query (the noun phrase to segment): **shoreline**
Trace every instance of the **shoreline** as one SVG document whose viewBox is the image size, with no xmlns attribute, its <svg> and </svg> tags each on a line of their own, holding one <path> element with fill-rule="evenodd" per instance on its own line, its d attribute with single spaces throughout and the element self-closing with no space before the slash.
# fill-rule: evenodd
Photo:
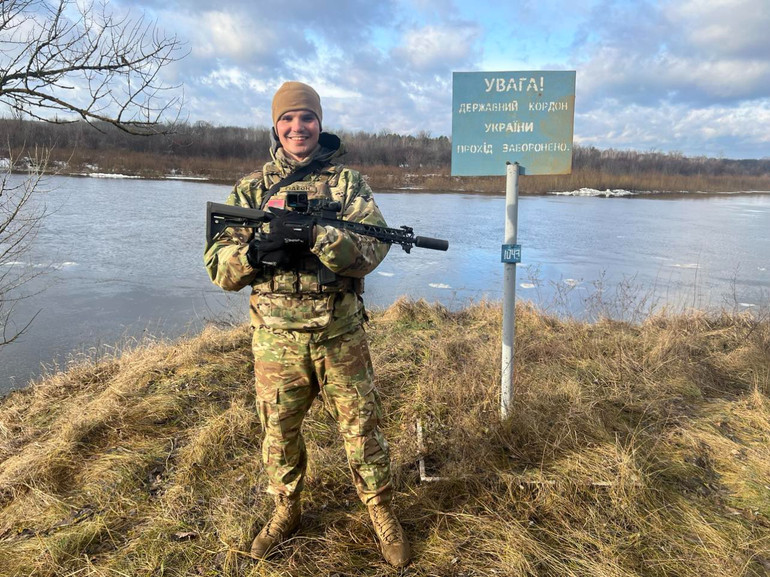
<svg viewBox="0 0 770 577">
<path fill-rule="evenodd" d="M 574 190 L 518 191 L 521 196 L 573 196 L 616 198 L 656 197 L 679 198 L 696 195 L 701 197 L 716 196 L 726 196 L 739 194 L 748 195 L 770 194 L 770 190 L 716 190 L 712 191 L 694 190 L 653 190 L 603 189 L 588 187 L 582 187 Z M 167 180 L 189 182 L 199 182 L 219 185 L 232 186 L 235 181 L 221 178 L 198 175 L 156 174 L 141 175 L 96 171 L 92 172 L 56 172 L 46 173 L 47 176 L 61 176 L 77 178 L 91 178 L 139 180 Z M 505 190 L 490 190 L 486 188 L 475 188 L 439 186 L 430 182 L 423 185 L 407 184 L 392 187 L 392 183 L 382 186 L 367 176 L 366 167 L 355 169 L 363 174 L 365 179 L 376 192 L 384 193 L 395 192 L 402 193 L 407 192 L 444 194 L 468 194 L 504 196 Z M 24 174 L 28 171 L 12 170 L 12 174 Z M 504 177 L 496 177 L 502 180 L 504 186 Z M 444 177 L 455 179 L 462 177 Z"/>
</svg>

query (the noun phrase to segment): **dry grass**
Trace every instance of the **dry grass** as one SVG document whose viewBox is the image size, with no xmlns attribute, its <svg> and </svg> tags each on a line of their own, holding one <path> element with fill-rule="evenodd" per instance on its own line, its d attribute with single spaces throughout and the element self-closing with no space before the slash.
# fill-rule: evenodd
<svg viewBox="0 0 770 577">
<path fill-rule="evenodd" d="M 555 319 L 525 306 L 517 309 L 516 390 L 512 417 L 502 422 L 498 415 L 500 306 L 483 303 L 455 312 L 421 302 L 400 301 L 375 315 L 370 330 L 376 373 L 387 413 L 385 427 L 392 449 L 397 490 L 396 506 L 415 549 L 415 562 L 403 573 L 418 576 L 758 576 L 770 574 L 770 329 L 767 320 L 727 314 L 658 315 L 636 325 L 605 320 L 590 324 Z M 334 425 L 317 402 L 305 425 L 311 457 L 303 528 L 274 561 L 255 564 L 243 554 L 253 531 L 270 512 L 259 461 L 260 429 L 254 406 L 248 330 L 243 327 L 228 330 L 208 329 L 192 340 L 149 346 L 52 376 L 5 398 L 0 406 L 0 576 L 308 575 L 393 575 L 379 557 L 363 506 L 357 502 Z M 420 482 L 417 463 L 420 457 L 439 482 Z M 416 442 L 415 427 L 419 418 L 426 433 L 424 452 Z"/>
</svg>

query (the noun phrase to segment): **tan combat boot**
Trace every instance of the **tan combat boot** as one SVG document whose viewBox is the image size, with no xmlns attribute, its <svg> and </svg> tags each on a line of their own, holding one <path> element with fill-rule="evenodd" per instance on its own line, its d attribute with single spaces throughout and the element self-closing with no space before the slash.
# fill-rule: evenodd
<svg viewBox="0 0 770 577">
<path fill-rule="evenodd" d="M 410 546 L 399 522 L 392 510 L 390 504 L 377 504 L 367 506 L 377 536 L 381 543 L 382 555 L 388 563 L 396 567 L 403 567 L 409 563 L 411 555 Z"/>
<path fill-rule="evenodd" d="M 275 548 L 295 532 L 300 525 L 301 508 L 299 498 L 282 495 L 277 495 L 275 499 L 275 508 L 272 516 L 254 539 L 251 545 L 251 554 L 254 558 L 263 559 L 269 556 Z"/>
</svg>

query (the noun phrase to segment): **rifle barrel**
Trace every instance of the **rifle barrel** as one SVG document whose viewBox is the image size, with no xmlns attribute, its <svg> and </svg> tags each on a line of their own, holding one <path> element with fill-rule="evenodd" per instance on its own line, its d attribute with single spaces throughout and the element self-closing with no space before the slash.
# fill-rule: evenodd
<svg viewBox="0 0 770 577">
<path fill-rule="evenodd" d="M 435 250 L 447 251 L 450 243 L 446 240 L 420 236 L 416 236 L 414 244 L 417 247 Z"/>
</svg>

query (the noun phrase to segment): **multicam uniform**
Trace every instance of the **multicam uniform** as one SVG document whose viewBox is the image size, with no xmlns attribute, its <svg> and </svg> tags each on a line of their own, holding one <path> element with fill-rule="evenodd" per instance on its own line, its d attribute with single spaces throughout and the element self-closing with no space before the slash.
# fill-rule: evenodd
<svg viewBox="0 0 770 577">
<path fill-rule="evenodd" d="M 212 281 L 226 290 L 238 290 L 251 284 L 250 317 L 254 332 L 252 346 L 255 359 L 256 392 L 260 418 L 265 434 L 261 456 L 269 479 L 269 494 L 294 496 L 302 490 L 307 461 L 301 430 L 302 421 L 317 393 L 322 392 L 329 411 L 338 422 L 358 495 L 365 504 L 386 503 L 391 500 L 391 479 L 388 446 L 378 427 L 381 414 L 363 323 L 365 314 L 360 294 L 363 290 L 363 277 L 377 267 L 387 253 L 389 245 L 368 237 L 331 227 L 320 227 L 310 253 L 285 269 L 266 266 L 253 268 L 245 256 L 254 233 L 246 228 L 229 228 L 207 245 L 204 260 Z M 226 202 L 232 205 L 257 208 L 274 205 L 284 209 L 287 192 L 305 191 L 309 198 L 333 199 L 342 205 L 341 219 L 386 226 L 369 187 L 358 173 L 333 162 L 345 152 L 341 145 L 334 150 L 320 145 L 312 155 L 299 163 L 288 158 L 280 147 L 272 151 L 273 161 L 238 182 Z M 322 169 L 280 190 L 267 201 L 265 192 L 289 173 L 317 159 L 324 163 Z M 320 285 L 318 277 L 319 262 L 338 275 L 334 284 Z"/>
</svg>

